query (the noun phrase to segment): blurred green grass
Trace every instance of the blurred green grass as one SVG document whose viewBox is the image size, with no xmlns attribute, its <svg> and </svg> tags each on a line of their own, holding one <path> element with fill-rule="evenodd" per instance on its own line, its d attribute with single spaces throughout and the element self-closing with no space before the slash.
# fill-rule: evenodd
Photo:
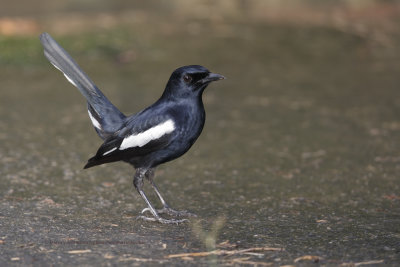
<svg viewBox="0 0 400 267">
<path fill-rule="evenodd" d="M 320 43 L 312 43 L 313 35 L 319 36 L 335 34 L 340 38 L 347 35 L 354 40 L 360 39 L 369 43 L 369 49 L 396 55 L 400 37 L 400 9 L 394 0 L 357 0 L 335 1 L 297 0 L 289 3 L 278 1 L 221 1 L 215 2 L 203 0 L 184 1 L 180 0 L 166 1 L 149 1 L 145 3 L 141 1 L 115 1 L 111 3 L 107 1 L 76 1 L 70 2 L 62 1 L 55 3 L 45 0 L 41 0 L 33 5 L 29 2 L 17 8 L 14 2 L 3 3 L 0 15 L 0 65 L 40 64 L 43 59 L 38 37 L 41 31 L 47 31 L 76 56 L 120 61 L 124 63 L 146 57 L 152 60 L 159 58 L 165 48 L 169 47 L 171 42 L 181 42 L 184 52 L 189 52 L 186 48 L 189 44 L 195 48 L 201 47 L 203 38 L 223 39 L 228 45 L 230 39 L 241 39 L 245 42 L 255 40 L 254 34 L 264 34 L 260 38 L 273 40 L 276 38 L 287 46 L 292 39 L 298 38 L 289 51 L 302 53 L 301 46 L 319 47 L 326 46 L 328 50 L 337 44 L 335 38 L 319 38 Z M 280 36 L 288 36 L 287 31 L 296 35 L 292 38 L 281 39 Z M 234 55 L 240 57 L 240 53 Z"/>
<path fill-rule="evenodd" d="M 92 33 L 88 33 L 77 35 L 68 35 L 61 36 L 55 35 L 54 38 L 72 53 L 78 57 L 88 57 L 109 60 L 115 57 L 120 53 L 125 50 L 131 45 L 132 35 L 127 34 L 126 31 L 117 28 L 101 34 Z M 43 54 L 43 50 L 38 36 L 0 36 L 0 65 L 30 65 L 48 63 L 44 58 Z"/>
</svg>

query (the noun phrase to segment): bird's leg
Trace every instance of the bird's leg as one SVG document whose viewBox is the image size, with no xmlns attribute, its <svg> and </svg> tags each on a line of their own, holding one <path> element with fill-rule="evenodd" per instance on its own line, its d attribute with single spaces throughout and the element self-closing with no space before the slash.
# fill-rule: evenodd
<svg viewBox="0 0 400 267">
<path fill-rule="evenodd" d="M 155 184 L 153 179 L 154 175 L 154 169 L 150 169 L 146 172 L 145 176 L 148 180 L 155 191 L 163 206 L 164 207 L 168 207 L 168 205 L 160 193 L 156 185 Z"/>
<path fill-rule="evenodd" d="M 195 217 L 196 215 L 187 211 L 183 210 L 184 211 L 178 211 L 171 208 L 169 206 L 164 199 L 158 189 L 153 179 L 154 175 L 154 169 L 149 169 L 145 174 L 145 176 L 148 180 L 155 191 L 163 206 L 164 207 L 156 212 L 160 214 L 164 213 L 173 216 L 193 216 Z M 151 213 L 151 208 L 146 208 L 141 212 L 150 211 Z"/>
<path fill-rule="evenodd" d="M 177 224 L 188 220 L 183 219 L 181 220 L 167 219 L 161 218 L 150 202 L 142 189 L 143 187 L 143 179 L 145 175 L 147 170 L 142 168 L 138 168 L 134 176 L 133 182 L 134 186 L 137 190 L 143 199 L 146 203 L 148 207 L 148 209 L 152 214 L 154 216 L 153 218 L 144 216 L 139 216 L 138 218 L 148 221 L 157 221 L 161 223 L 166 223 L 164 224 L 172 223 Z"/>
</svg>

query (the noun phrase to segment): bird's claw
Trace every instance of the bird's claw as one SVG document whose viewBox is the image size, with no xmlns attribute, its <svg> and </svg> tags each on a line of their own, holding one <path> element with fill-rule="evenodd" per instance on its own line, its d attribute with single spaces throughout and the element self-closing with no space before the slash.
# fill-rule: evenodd
<svg viewBox="0 0 400 267">
<path fill-rule="evenodd" d="M 149 217 L 141 215 L 137 218 L 147 221 L 157 221 L 164 224 L 177 224 L 185 222 L 188 222 L 188 219 L 165 219 L 158 216 L 153 217 Z M 198 216 L 194 214 L 186 211 L 177 211 L 168 207 L 165 207 L 161 209 L 156 211 L 158 215 L 159 214 L 166 214 L 172 216 L 178 217 L 185 216 L 189 217 L 190 216 L 194 217 Z M 144 208 L 141 212 L 142 215 L 146 212 L 151 212 L 150 208 Z"/>
<path fill-rule="evenodd" d="M 197 215 L 193 213 L 191 213 L 185 210 L 179 211 L 173 209 L 168 207 L 164 207 L 161 209 L 157 210 L 157 213 L 160 214 L 166 214 L 171 216 L 180 217 L 197 217 Z M 149 212 L 151 212 L 149 208 L 146 208 L 141 211 L 142 214 L 148 211 Z"/>
<path fill-rule="evenodd" d="M 138 216 L 137 219 L 141 219 L 145 221 L 151 221 L 156 222 L 156 221 L 161 223 L 164 224 L 174 224 L 178 225 L 179 223 L 188 222 L 188 220 L 186 219 L 178 219 L 180 220 L 174 219 L 166 219 L 159 217 L 158 218 L 154 217 Z"/>
<path fill-rule="evenodd" d="M 149 208 L 144 208 L 141 212 L 141 214 L 145 213 L 146 211 L 151 212 Z"/>
<path fill-rule="evenodd" d="M 158 213 L 163 214 L 163 213 L 167 214 L 171 216 L 184 217 L 197 217 L 197 215 L 193 213 L 191 213 L 185 210 L 178 211 L 168 207 L 164 207 L 163 209 L 159 210 L 158 209 Z"/>
</svg>

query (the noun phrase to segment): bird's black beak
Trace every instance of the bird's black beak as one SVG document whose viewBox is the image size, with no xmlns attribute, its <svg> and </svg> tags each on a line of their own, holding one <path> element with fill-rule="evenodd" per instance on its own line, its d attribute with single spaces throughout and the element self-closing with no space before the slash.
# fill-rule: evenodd
<svg viewBox="0 0 400 267">
<path fill-rule="evenodd" d="M 210 72 L 207 76 L 199 81 L 200 83 L 205 84 L 215 81 L 222 80 L 222 79 L 226 79 L 225 77 L 219 74 L 213 73 Z"/>
</svg>

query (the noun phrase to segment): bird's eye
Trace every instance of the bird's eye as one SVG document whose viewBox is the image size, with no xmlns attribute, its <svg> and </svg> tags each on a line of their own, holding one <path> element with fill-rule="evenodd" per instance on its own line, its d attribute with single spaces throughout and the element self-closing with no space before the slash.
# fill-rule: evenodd
<svg viewBox="0 0 400 267">
<path fill-rule="evenodd" d="M 189 83 L 192 81 L 192 77 L 188 75 L 184 75 L 183 78 L 184 82 L 188 84 Z"/>
</svg>

